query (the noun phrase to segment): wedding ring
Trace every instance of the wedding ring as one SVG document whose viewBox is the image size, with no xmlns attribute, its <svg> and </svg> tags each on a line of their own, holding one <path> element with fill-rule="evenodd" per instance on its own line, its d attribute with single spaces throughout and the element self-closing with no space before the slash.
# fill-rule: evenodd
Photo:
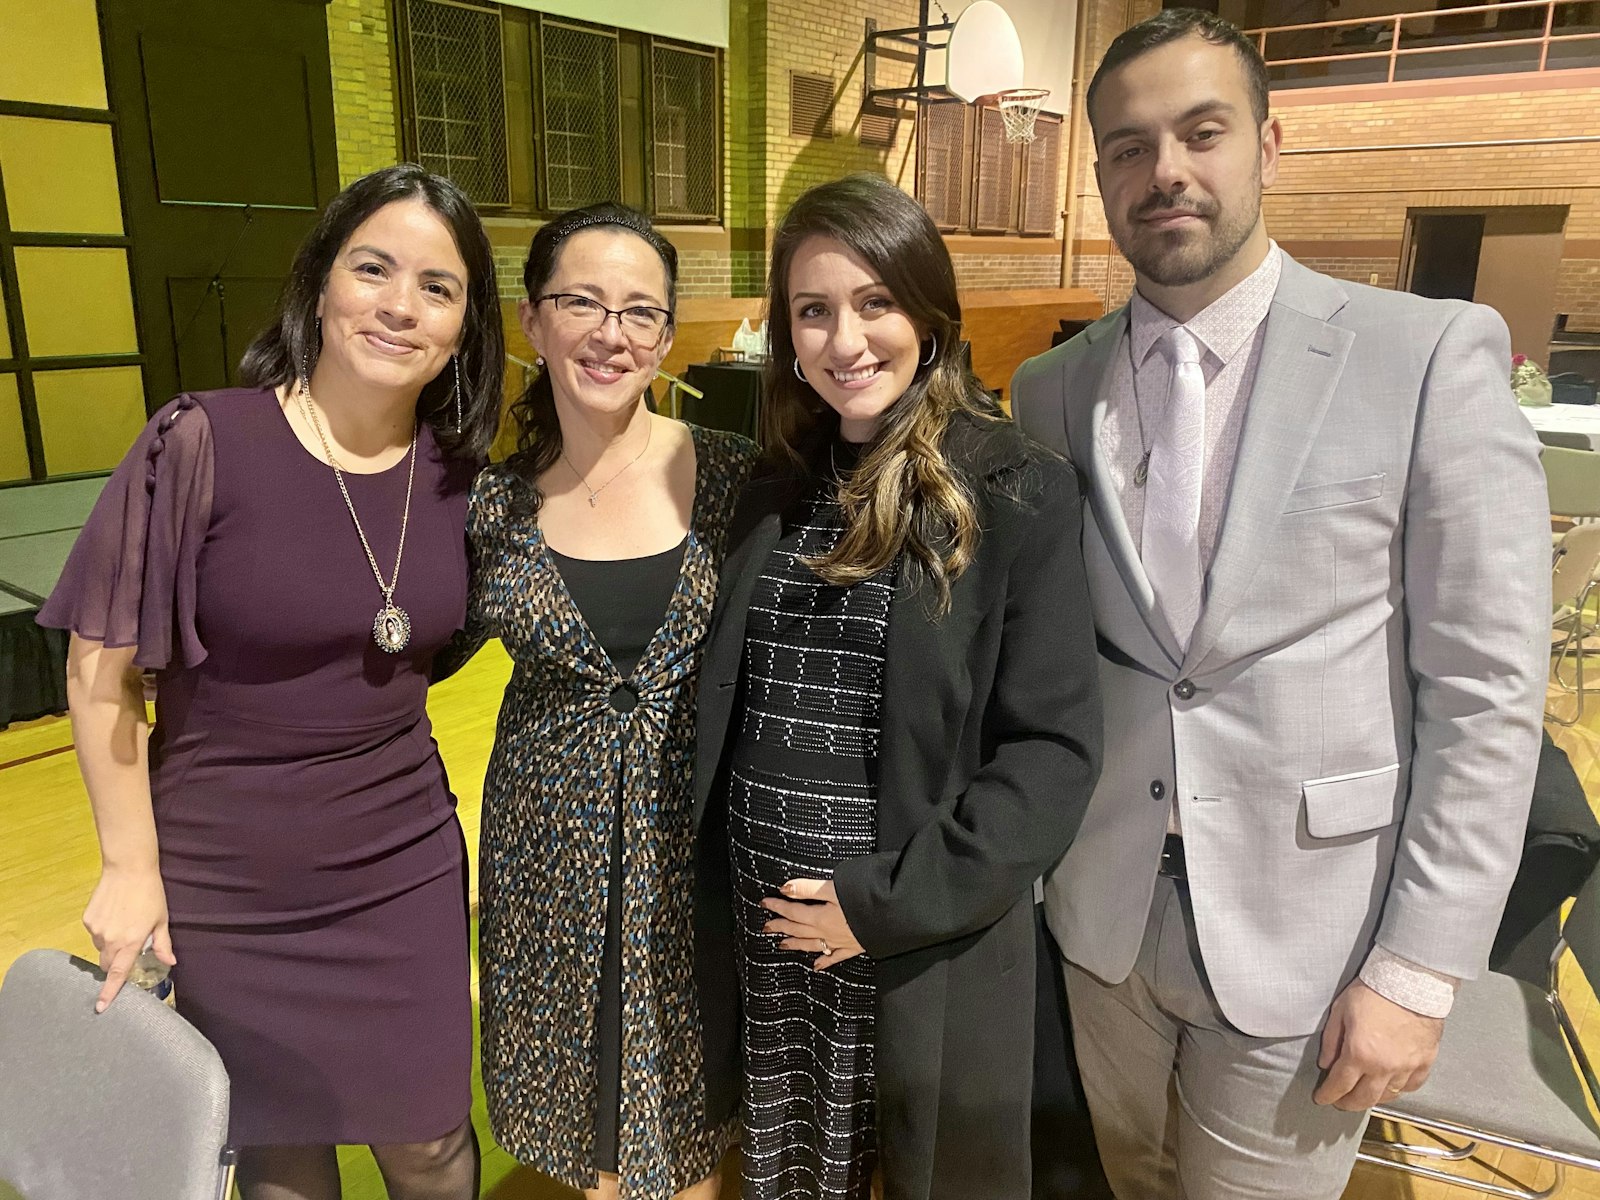
<svg viewBox="0 0 1600 1200">
<path fill-rule="evenodd" d="M 1404 1088 L 1396 1087 L 1386 1089 L 1386 1094 L 1392 1096 L 1396 1096 L 1402 1093 L 1403 1089 Z"/>
<path fill-rule="evenodd" d="M 824 939 L 818 939 L 821 940 L 822 952 L 825 955 L 831 954 L 831 949 L 828 942 Z"/>
</svg>

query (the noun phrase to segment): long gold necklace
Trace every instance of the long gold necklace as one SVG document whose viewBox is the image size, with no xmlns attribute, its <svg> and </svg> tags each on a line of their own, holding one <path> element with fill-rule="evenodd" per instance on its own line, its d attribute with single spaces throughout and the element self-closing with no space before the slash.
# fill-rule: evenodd
<svg viewBox="0 0 1600 1200">
<path fill-rule="evenodd" d="M 414 474 L 417 428 L 415 423 L 410 446 L 406 496 L 395 566 L 392 579 L 386 582 L 362 527 L 339 465 L 308 396 L 308 390 L 303 383 L 295 392 L 299 404 L 322 444 L 327 462 L 332 469 L 375 579 L 384 597 L 384 603 L 375 616 L 373 624 L 373 636 L 378 647 L 387 653 L 398 654 L 409 644 L 411 633 L 410 615 L 394 603 L 393 596 L 397 586 L 408 524 Z"/>
</svg>

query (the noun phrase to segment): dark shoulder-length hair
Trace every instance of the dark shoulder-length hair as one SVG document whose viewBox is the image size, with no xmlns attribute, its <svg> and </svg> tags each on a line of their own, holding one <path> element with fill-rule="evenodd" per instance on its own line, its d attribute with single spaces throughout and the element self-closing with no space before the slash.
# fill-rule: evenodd
<svg viewBox="0 0 1600 1200">
<path fill-rule="evenodd" d="M 857 173 L 804 192 L 782 220 L 774 237 L 768 299 L 770 354 L 766 369 L 762 427 L 767 454 L 810 473 L 822 448 L 838 435 L 839 417 L 796 372 L 789 288 L 790 268 L 798 248 L 811 237 L 833 238 L 861 259 L 907 315 L 938 344 L 924 343 L 924 358 L 907 390 L 887 409 L 855 472 L 839 483 L 838 496 L 847 527 L 831 551 L 811 565 L 828 582 L 845 587 L 878 573 L 905 552 L 908 568 L 933 588 L 936 612 L 948 611 L 951 585 L 971 564 L 981 533 L 969 474 L 947 454 L 947 434 L 959 414 L 986 423 L 996 413 L 992 402 L 964 364 L 961 349 L 961 313 L 953 264 L 937 229 L 919 202 L 881 177 Z"/>
<path fill-rule="evenodd" d="M 648 244 L 660 258 L 665 272 L 669 320 L 661 336 L 670 335 L 675 325 L 678 265 L 676 248 L 658 232 L 644 214 L 623 204 L 605 202 L 564 212 L 539 229 L 532 239 L 522 274 L 528 301 L 536 301 L 554 275 L 563 243 L 574 234 L 590 228 L 615 228 L 634 234 Z M 526 486 L 518 490 L 512 505 L 520 515 L 535 515 L 544 500 L 536 481 L 557 462 L 562 450 L 561 431 L 548 371 L 541 366 L 510 410 L 516 429 L 516 447 L 505 463 Z"/>
<path fill-rule="evenodd" d="M 492 252 L 484 227 L 469 198 L 452 181 L 409 162 L 375 171 L 346 186 L 329 204 L 299 249 L 279 299 L 276 319 L 253 340 L 242 357 L 239 375 L 248 386 L 271 387 L 293 384 L 314 366 L 320 349 L 315 311 L 336 257 L 358 227 L 386 205 L 400 201 L 420 200 L 444 222 L 467 269 L 465 314 L 459 350 L 461 417 L 458 428 L 456 417 L 455 372 L 449 365 L 422 388 L 417 413 L 431 426 L 438 444 L 453 458 L 484 459 L 497 431 L 503 394 L 504 340 Z"/>
</svg>

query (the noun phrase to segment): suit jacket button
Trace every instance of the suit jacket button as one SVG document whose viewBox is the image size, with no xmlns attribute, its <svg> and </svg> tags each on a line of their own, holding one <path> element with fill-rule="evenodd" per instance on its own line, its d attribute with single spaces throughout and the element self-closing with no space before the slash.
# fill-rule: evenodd
<svg viewBox="0 0 1600 1200">
<path fill-rule="evenodd" d="M 1163 781 L 1158 779 L 1151 782 L 1149 788 L 1151 797 L 1157 800 L 1165 799 L 1166 789 Z"/>
<path fill-rule="evenodd" d="M 613 710 L 619 713 L 625 714 L 634 710 L 638 703 L 638 696 L 632 689 L 625 684 L 619 684 L 610 694 L 609 703 Z"/>
<path fill-rule="evenodd" d="M 1186 701 L 1192 699 L 1196 692 L 1196 688 L 1192 681 L 1186 678 L 1178 681 L 1173 685 L 1172 692 L 1180 700 Z"/>
</svg>

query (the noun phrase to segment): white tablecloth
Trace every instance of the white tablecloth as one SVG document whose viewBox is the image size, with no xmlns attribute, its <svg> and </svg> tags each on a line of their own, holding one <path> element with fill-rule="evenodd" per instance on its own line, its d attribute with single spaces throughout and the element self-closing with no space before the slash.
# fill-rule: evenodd
<svg viewBox="0 0 1600 1200">
<path fill-rule="evenodd" d="M 1600 450 L 1600 406 L 1566 405 L 1557 404 L 1544 407 L 1519 407 L 1522 413 L 1537 431 L 1578 433 L 1588 438 L 1591 449 Z"/>
</svg>

